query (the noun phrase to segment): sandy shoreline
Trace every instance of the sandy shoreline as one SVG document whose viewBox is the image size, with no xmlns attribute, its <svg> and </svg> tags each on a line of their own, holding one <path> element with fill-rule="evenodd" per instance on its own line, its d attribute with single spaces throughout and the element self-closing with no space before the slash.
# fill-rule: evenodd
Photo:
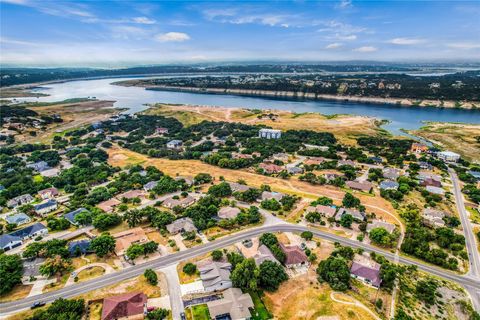
<svg viewBox="0 0 480 320">
<path fill-rule="evenodd" d="M 316 100 L 329 100 L 345 102 L 359 102 L 369 104 L 385 104 L 405 106 L 427 107 L 446 108 L 454 108 L 471 109 L 477 106 L 475 102 L 468 101 L 462 102 L 460 107 L 456 101 L 422 100 L 395 98 L 370 97 L 348 96 L 308 93 L 289 91 L 258 90 L 236 89 L 212 88 L 181 87 L 167 86 L 154 86 L 128 82 L 117 82 L 115 85 L 144 87 L 147 90 L 173 91 L 214 94 L 224 94 L 265 97 L 309 99 Z"/>
</svg>

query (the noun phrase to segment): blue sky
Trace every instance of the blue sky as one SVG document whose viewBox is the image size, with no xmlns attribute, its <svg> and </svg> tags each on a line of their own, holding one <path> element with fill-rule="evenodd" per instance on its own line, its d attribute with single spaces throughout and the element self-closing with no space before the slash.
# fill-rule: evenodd
<svg viewBox="0 0 480 320">
<path fill-rule="evenodd" d="M 480 60 L 480 1 L 474 1 L 270 1 L 217 1 L 211 2 L 183 1 L 70 1 L 0 0 L 1 27 L 0 32 L 0 62 L 4 65 L 63 66 L 99 66 L 112 67 L 147 64 L 276 60 L 317 61 L 360 60 L 408 61 Z"/>
</svg>

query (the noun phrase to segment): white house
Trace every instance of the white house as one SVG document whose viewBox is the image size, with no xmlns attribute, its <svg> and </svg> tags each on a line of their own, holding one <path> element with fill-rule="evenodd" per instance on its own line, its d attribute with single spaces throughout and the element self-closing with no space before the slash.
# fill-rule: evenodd
<svg viewBox="0 0 480 320">
<path fill-rule="evenodd" d="M 261 138 L 272 139 L 277 139 L 281 138 L 281 130 L 271 129 L 260 129 L 259 133 L 259 137 Z"/>
<path fill-rule="evenodd" d="M 437 154 L 436 154 L 438 158 L 446 162 L 456 162 L 460 159 L 460 155 L 454 152 L 448 151 L 443 151 L 441 152 L 437 152 Z"/>
</svg>

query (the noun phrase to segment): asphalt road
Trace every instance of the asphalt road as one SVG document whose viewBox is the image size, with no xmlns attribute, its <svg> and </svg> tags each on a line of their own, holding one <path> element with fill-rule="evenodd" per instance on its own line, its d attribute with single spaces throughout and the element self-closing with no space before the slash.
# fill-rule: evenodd
<svg viewBox="0 0 480 320">
<path fill-rule="evenodd" d="M 331 241 L 336 242 L 356 248 L 361 248 L 369 252 L 375 252 L 383 255 L 388 259 L 395 260 L 395 254 L 357 241 L 345 238 L 319 230 L 313 228 L 285 223 L 276 225 L 265 226 L 247 230 L 204 244 L 189 249 L 152 260 L 143 264 L 133 266 L 118 272 L 110 274 L 94 279 L 40 295 L 19 300 L 0 304 L 0 313 L 3 314 L 15 312 L 30 307 L 34 302 L 38 301 L 51 302 L 59 298 L 70 298 L 126 280 L 137 276 L 141 274 L 148 268 L 154 269 L 163 268 L 181 261 L 210 252 L 258 235 L 267 232 L 295 232 L 310 231 L 316 236 Z M 419 269 L 440 277 L 456 282 L 469 288 L 476 291 L 480 290 L 480 279 L 467 275 L 463 276 L 455 273 L 432 266 L 427 265 L 422 262 L 399 256 L 397 260 L 401 263 L 409 265 L 415 265 Z"/>
<path fill-rule="evenodd" d="M 459 180 L 457 174 L 453 169 L 449 168 L 449 173 L 452 181 L 455 200 L 464 233 L 469 261 L 469 270 L 467 275 L 480 279 L 480 255 L 477 246 L 475 235 L 468 217 L 468 214 L 465 207 L 463 195 L 462 196 Z M 475 310 L 480 310 L 480 289 L 473 287 L 465 285 L 466 290 L 470 293 Z"/>
<path fill-rule="evenodd" d="M 473 276 L 480 277 L 480 258 L 474 233 L 465 208 L 464 199 L 461 190 L 458 177 L 453 169 L 449 168 L 449 171 L 453 186 L 454 195 L 456 199 L 456 203 L 465 237 L 470 266 L 468 274 Z"/>
</svg>

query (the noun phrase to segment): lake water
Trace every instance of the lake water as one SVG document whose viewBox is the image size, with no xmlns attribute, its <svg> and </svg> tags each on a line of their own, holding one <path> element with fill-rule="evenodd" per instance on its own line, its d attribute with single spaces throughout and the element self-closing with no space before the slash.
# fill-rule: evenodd
<svg viewBox="0 0 480 320">
<path fill-rule="evenodd" d="M 391 121 L 382 127 L 395 134 L 401 134 L 400 129 L 415 129 L 421 126 L 423 121 L 454 122 L 473 123 L 480 124 L 480 110 L 444 109 L 429 107 L 405 107 L 387 104 L 372 104 L 319 100 L 279 99 L 270 98 L 212 94 L 203 94 L 179 92 L 146 90 L 140 87 L 124 87 L 111 84 L 114 82 L 131 79 L 133 78 L 118 78 L 114 79 L 103 79 L 71 81 L 46 85 L 34 90 L 50 96 L 35 98 L 26 98 L 21 100 L 47 102 L 60 101 L 65 99 L 94 97 L 101 100 L 116 100 L 115 107 L 129 108 L 129 114 L 147 109 L 146 103 L 166 103 L 200 105 L 227 107 L 238 107 L 264 109 L 279 109 L 297 112 L 316 112 L 329 115 L 334 114 L 350 114 L 373 117 Z"/>
</svg>

